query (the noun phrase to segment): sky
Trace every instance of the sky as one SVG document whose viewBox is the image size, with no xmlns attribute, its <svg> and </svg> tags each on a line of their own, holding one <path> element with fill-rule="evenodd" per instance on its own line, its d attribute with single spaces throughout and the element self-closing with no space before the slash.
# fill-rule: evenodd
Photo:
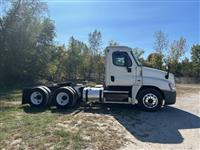
<svg viewBox="0 0 200 150">
<path fill-rule="evenodd" d="M 161 30 L 166 33 L 169 41 L 178 40 L 182 36 L 187 39 L 187 49 L 186 56 L 190 58 L 190 49 L 193 44 L 200 44 L 200 0 L 166 0 L 162 1 L 158 0 L 141 0 L 143 1 L 135 0 L 90 0 L 75 0 L 77 1 L 69 0 L 44 0 L 48 5 L 50 18 L 55 21 L 56 32 L 57 34 L 56 41 L 60 44 L 67 44 L 67 43 L 72 35 L 77 39 L 88 43 L 88 34 L 96 29 L 101 31 L 103 43 L 102 47 L 105 48 L 110 40 L 114 40 L 120 44 L 134 48 L 137 47 L 145 50 L 144 57 L 154 51 L 154 35 L 155 31 Z"/>
</svg>

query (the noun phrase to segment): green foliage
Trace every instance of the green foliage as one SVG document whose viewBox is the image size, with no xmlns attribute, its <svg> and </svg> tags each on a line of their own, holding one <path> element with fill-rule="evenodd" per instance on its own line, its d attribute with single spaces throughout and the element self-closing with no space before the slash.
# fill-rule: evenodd
<svg viewBox="0 0 200 150">
<path fill-rule="evenodd" d="M 188 58 L 187 58 L 183 59 L 183 60 L 180 64 L 179 66 L 181 67 L 179 67 L 181 71 L 181 76 L 184 76 L 189 77 L 193 76 L 193 67 L 192 69 L 193 65 L 192 67 L 192 62 L 190 62 Z"/>
<path fill-rule="evenodd" d="M 87 57 L 82 57 L 85 55 L 87 55 L 88 50 L 87 45 L 86 45 L 82 42 L 77 40 L 72 37 L 71 36 L 69 43 L 67 51 L 67 56 L 68 56 L 65 63 L 66 67 L 66 71 L 68 79 L 76 79 L 80 78 L 80 74 L 85 73 L 83 72 L 80 73 L 80 69 L 82 71 L 86 69 L 85 66 L 85 64 L 82 63 L 85 62 L 86 62 Z"/>
<path fill-rule="evenodd" d="M 46 6 L 42 3 L 37 0 L 27 1 L 23 1 L 17 0 L 19 1 L 11 1 L 11 5 L 10 8 L 1 19 L 0 30 L 1 34 L 0 51 L 1 74 L 0 79 L 1 83 L 6 84 L 11 84 L 19 82 L 25 82 L 29 80 L 37 80 L 43 77 L 43 73 L 46 72 L 46 65 L 50 58 L 49 52 L 50 48 L 53 44 L 53 40 L 55 35 L 54 29 L 54 25 L 50 19 L 46 17 Z"/>
<path fill-rule="evenodd" d="M 146 65 L 153 68 L 162 69 L 163 65 L 162 67 L 163 61 L 162 63 L 163 57 L 163 55 L 158 53 L 153 53 L 149 55 L 146 62 Z"/>
<path fill-rule="evenodd" d="M 89 49 L 91 53 L 91 55 L 89 59 L 90 61 L 88 73 L 89 73 L 89 79 L 90 79 L 94 81 L 99 81 L 97 82 L 103 81 L 103 78 L 102 78 L 104 71 L 104 61 L 102 51 L 102 47 L 101 49 L 102 43 L 102 35 L 100 31 L 95 30 L 95 31 L 90 33 L 89 36 L 89 40 L 88 38 L 89 44 Z"/>
<path fill-rule="evenodd" d="M 191 50 L 192 59 L 192 63 L 194 74 L 195 76 L 200 77 L 200 45 L 193 45 L 192 49 Z"/>
</svg>

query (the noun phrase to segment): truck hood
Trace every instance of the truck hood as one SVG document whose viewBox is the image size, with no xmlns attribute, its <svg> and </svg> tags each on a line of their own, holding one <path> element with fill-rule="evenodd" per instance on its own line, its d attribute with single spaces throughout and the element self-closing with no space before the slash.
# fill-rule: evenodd
<svg viewBox="0 0 200 150">
<path fill-rule="evenodd" d="M 168 72 L 164 71 L 148 67 L 142 67 L 143 77 L 158 78 L 158 79 L 168 80 L 175 85 L 174 75 L 171 73 L 169 73 L 169 77 L 170 78 L 166 79 L 165 76 L 167 73 Z"/>
</svg>

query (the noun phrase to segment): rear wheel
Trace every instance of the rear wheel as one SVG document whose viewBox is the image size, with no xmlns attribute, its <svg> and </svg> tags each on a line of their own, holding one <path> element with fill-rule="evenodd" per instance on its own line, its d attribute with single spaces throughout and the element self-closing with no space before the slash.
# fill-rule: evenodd
<svg viewBox="0 0 200 150">
<path fill-rule="evenodd" d="M 69 105 L 67 104 L 71 101 L 70 100 L 68 93 L 64 92 L 59 92 L 61 93 L 58 93 L 56 97 L 56 101 L 58 105 L 62 106 Z"/>
<path fill-rule="evenodd" d="M 72 103 L 73 99 L 73 94 L 71 90 L 70 90 L 66 87 L 62 87 L 55 91 L 53 98 L 54 101 L 57 107 L 61 108 L 65 108 L 69 107 Z"/>
<path fill-rule="evenodd" d="M 163 101 L 163 100 L 162 96 L 160 92 L 154 89 L 146 89 L 142 91 L 141 91 L 138 96 L 138 104 L 136 105 L 140 106 L 138 107 L 144 110 L 151 111 L 155 111 L 161 108 Z"/>
<path fill-rule="evenodd" d="M 41 87 L 37 87 L 31 90 L 33 91 L 30 93 L 30 99 L 29 104 L 33 107 L 37 107 L 46 106 L 48 102 L 49 97 L 49 93 L 43 88 Z"/>
</svg>

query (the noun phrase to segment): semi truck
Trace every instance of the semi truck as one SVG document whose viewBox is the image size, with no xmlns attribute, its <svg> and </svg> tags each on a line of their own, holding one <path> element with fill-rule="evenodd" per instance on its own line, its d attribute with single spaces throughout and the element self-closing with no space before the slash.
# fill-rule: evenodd
<svg viewBox="0 0 200 150">
<path fill-rule="evenodd" d="M 71 82 L 59 83 L 54 84 L 50 85 L 40 85 L 32 87 L 28 87 L 23 89 L 22 100 L 22 104 L 28 104 L 32 107 L 56 106 L 59 108 L 68 108 L 73 107 L 79 102 L 87 103 L 89 102 L 110 103 L 127 104 L 136 105 L 140 108 L 144 110 L 151 111 L 155 111 L 166 105 L 170 105 L 175 104 L 176 100 L 176 91 L 174 75 L 168 71 L 164 71 L 147 67 L 143 67 L 135 55 L 132 49 L 126 46 L 110 46 L 105 49 L 105 77 L 103 86 L 89 87 L 82 84 L 75 84 Z"/>
</svg>

